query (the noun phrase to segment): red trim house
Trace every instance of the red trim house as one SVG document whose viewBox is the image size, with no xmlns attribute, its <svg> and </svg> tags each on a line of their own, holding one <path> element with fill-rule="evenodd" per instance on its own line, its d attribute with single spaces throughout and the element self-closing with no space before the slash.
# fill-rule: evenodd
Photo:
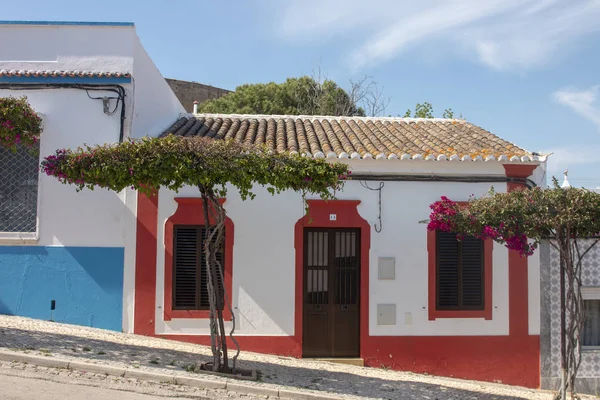
<svg viewBox="0 0 600 400">
<path fill-rule="evenodd" d="M 243 350 L 298 357 L 353 358 L 372 366 L 535 387 L 540 386 L 539 258 L 523 258 L 492 241 L 463 240 L 426 231 L 429 205 L 444 195 L 458 202 L 485 195 L 491 187 L 500 192 L 540 183 L 546 160 L 463 120 L 339 117 L 187 115 L 175 122 L 164 134 L 206 136 L 271 146 L 274 151 L 287 151 L 347 163 L 354 176 L 332 202 L 309 198 L 307 215 L 300 193 L 287 192 L 271 197 L 264 188 L 256 187 L 254 201 L 243 201 L 233 190 L 223 202 L 228 215 L 223 256 L 225 290 L 235 315 L 237 338 Z M 202 262 L 202 202 L 196 190 L 190 187 L 176 193 L 165 189 L 151 197 L 138 194 L 134 285 L 130 318 L 135 333 L 203 344 L 209 344 L 207 313 L 203 300 L 205 283 L 200 266 Z"/>
</svg>

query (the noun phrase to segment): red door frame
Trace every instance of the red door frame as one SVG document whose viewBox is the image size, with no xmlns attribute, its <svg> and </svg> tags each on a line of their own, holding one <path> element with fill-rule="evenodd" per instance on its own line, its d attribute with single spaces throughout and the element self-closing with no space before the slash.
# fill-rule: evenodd
<svg viewBox="0 0 600 400">
<path fill-rule="evenodd" d="M 360 354 L 363 358 L 363 348 L 368 339 L 369 331 L 369 273 L 370 227 L 369 223 L 361 217 L 357 210 L 360 200 L 307 200 L 308 208 L 308 213 L 296 222 L 294 230 L 294 242 L 296 254 L 295 289 L 295 326 L 294 335 L 301 353 L 303 341 L 303 303 L 304 281 L 303 277 L 304 267 L 304 228 L 359 228 L 361 233 L 360 256 L 360 336 Z M 330 216 L 335 213 L 334 221 Z"/>
</svg>

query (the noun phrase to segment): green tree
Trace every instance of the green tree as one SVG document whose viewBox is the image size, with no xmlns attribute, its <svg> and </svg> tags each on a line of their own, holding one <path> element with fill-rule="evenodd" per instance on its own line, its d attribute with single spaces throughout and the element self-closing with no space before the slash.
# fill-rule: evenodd
<svg viewBox="0 0 600 400">
<path fill-rule="evenodd" d="M 249 114 L 308 115 L 365 116 L 365 110 L 357 104 L 357 100 L 333 81 L 328 79 L 320 81 L 308 76 L 303 76 L 298 78 L 289 78 L 283 83 L 245 84 L 237 87 L 235 91 L 220 98 L 207 101 L 200 104 L 198 110 L 204 113 Z"/>
<path fill-rule="evenodd" d="M 252 188 L 256 185 L 265 186 L 271 195 L 286 190 L 300 191 L 303 196 L 310 193 L 325 199 L 333 199 L 333 190 L 340 189 L 348 171 L 346 165 L 284 153 L 273 154 L 267 149 L 246 146 L 232 141 L 214 140 L 206 138 L 186 138 L 170 135 L 164 138 L 145 139 L 101 146 L 79 148 L 75 150 L 61 149 L 42 160 L 42 170 L 48 175 L 56 177 L 62 183 L 75 185 L 77 189 L 100 187 L 118 192 L 128 187 L 152 195 L 162 187 L 176 191 L 186 185 L 197 187 L 203 200 L 206 229 L 208 236 L 204 243 L 210 311 L 209 320 L 213 361 L 199 368 L 225 372 L 236 372 L 236 362 L 240 349 L 233 335 L 235 328 L 235 316 L 223 285 L 222 267 L 217 257 L 218 251 L 223 249 L 226 212 L 218 199 L 226 196 L 228 188 L 237 190 L 243 199 L 253 198 Z M 225 306 L 231 312 L 233 328 L 226 333 L 223 317 Z M 228 335 L 237 349 L 230 368 L 227 341 Z"/>
<path fill-rule="evenodd" d="M 428 229 L 457 233 L 459 238 L 463 235 L 470 235 L 483 239 L 490 238 L 525 256 L 531 256 L 540 242 L 544 240 L 557 249 L 560 255 L 561 287 L 561 356 L 562 384 L 556 399 L 567 400 L 567 391 L 571 392 L 571 398 L 577 398 L 575 391 L 575 381 L 581 358 L 581 346 L 580 339 L 585 319 L 581 289 L 582 283 L 581 278 L 583 257 L 599 242 L 597 238 L 600 231 L 600 194 L 584 189 L 559 187 L 557 180 L 553 179 L 555 187 L 548 189 L 536 188 L 529 190 L 517 190 L 506 193 L 497 193 L 491 192 L 489 196 L 470 200 L 466 208 L 445 197 L 430 206 L 432 210 Z"/>
<path fill-rule="evenodd" d="M 405 118 L 434 118 L 434 114 L 432 105 L 428 102 L 421 103 L 416 103 L 414 114 L 409 108 L 403 116 Z M 445 109 L 442 115 L 442 118 L 453 119 L 454 117 L 454 112 L 450 109 Z"/>
</svg>

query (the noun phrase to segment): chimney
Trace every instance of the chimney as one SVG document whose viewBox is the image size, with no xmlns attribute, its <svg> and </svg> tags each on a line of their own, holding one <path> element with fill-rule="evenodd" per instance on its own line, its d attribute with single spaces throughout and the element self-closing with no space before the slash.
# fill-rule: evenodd
<svg viewBox="0 0 600 400">
<path fill-rule="evenodd" d="M 197 114 L 198 112 L 198 103 L 199 105 L 198 101 L 194 101 L 193 104 L 193 114 Z"/>
</svg>

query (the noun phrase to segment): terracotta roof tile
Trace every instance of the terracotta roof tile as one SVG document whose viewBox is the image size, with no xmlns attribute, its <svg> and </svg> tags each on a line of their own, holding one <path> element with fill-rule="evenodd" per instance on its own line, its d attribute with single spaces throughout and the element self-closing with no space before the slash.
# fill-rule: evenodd
<svg viewBox="0 0 600 400">
<path fill-rule="evenodd" d="M 318 158 L 363 158 L 412 160 L 487 161 L 543 161 L 547 158 L 536 153 L 531 153 L 477 126 L 463 120 L 439 119 L 297 116 L 225 115 L 200 114 L 185 116 L 179 119 L 160 136 L 171 134 L 183 136 L 205 136 L 217 139 L 230 139 L 247 144 L 264 145 L 276 152 L 295 152 Z"/>
</svg>

